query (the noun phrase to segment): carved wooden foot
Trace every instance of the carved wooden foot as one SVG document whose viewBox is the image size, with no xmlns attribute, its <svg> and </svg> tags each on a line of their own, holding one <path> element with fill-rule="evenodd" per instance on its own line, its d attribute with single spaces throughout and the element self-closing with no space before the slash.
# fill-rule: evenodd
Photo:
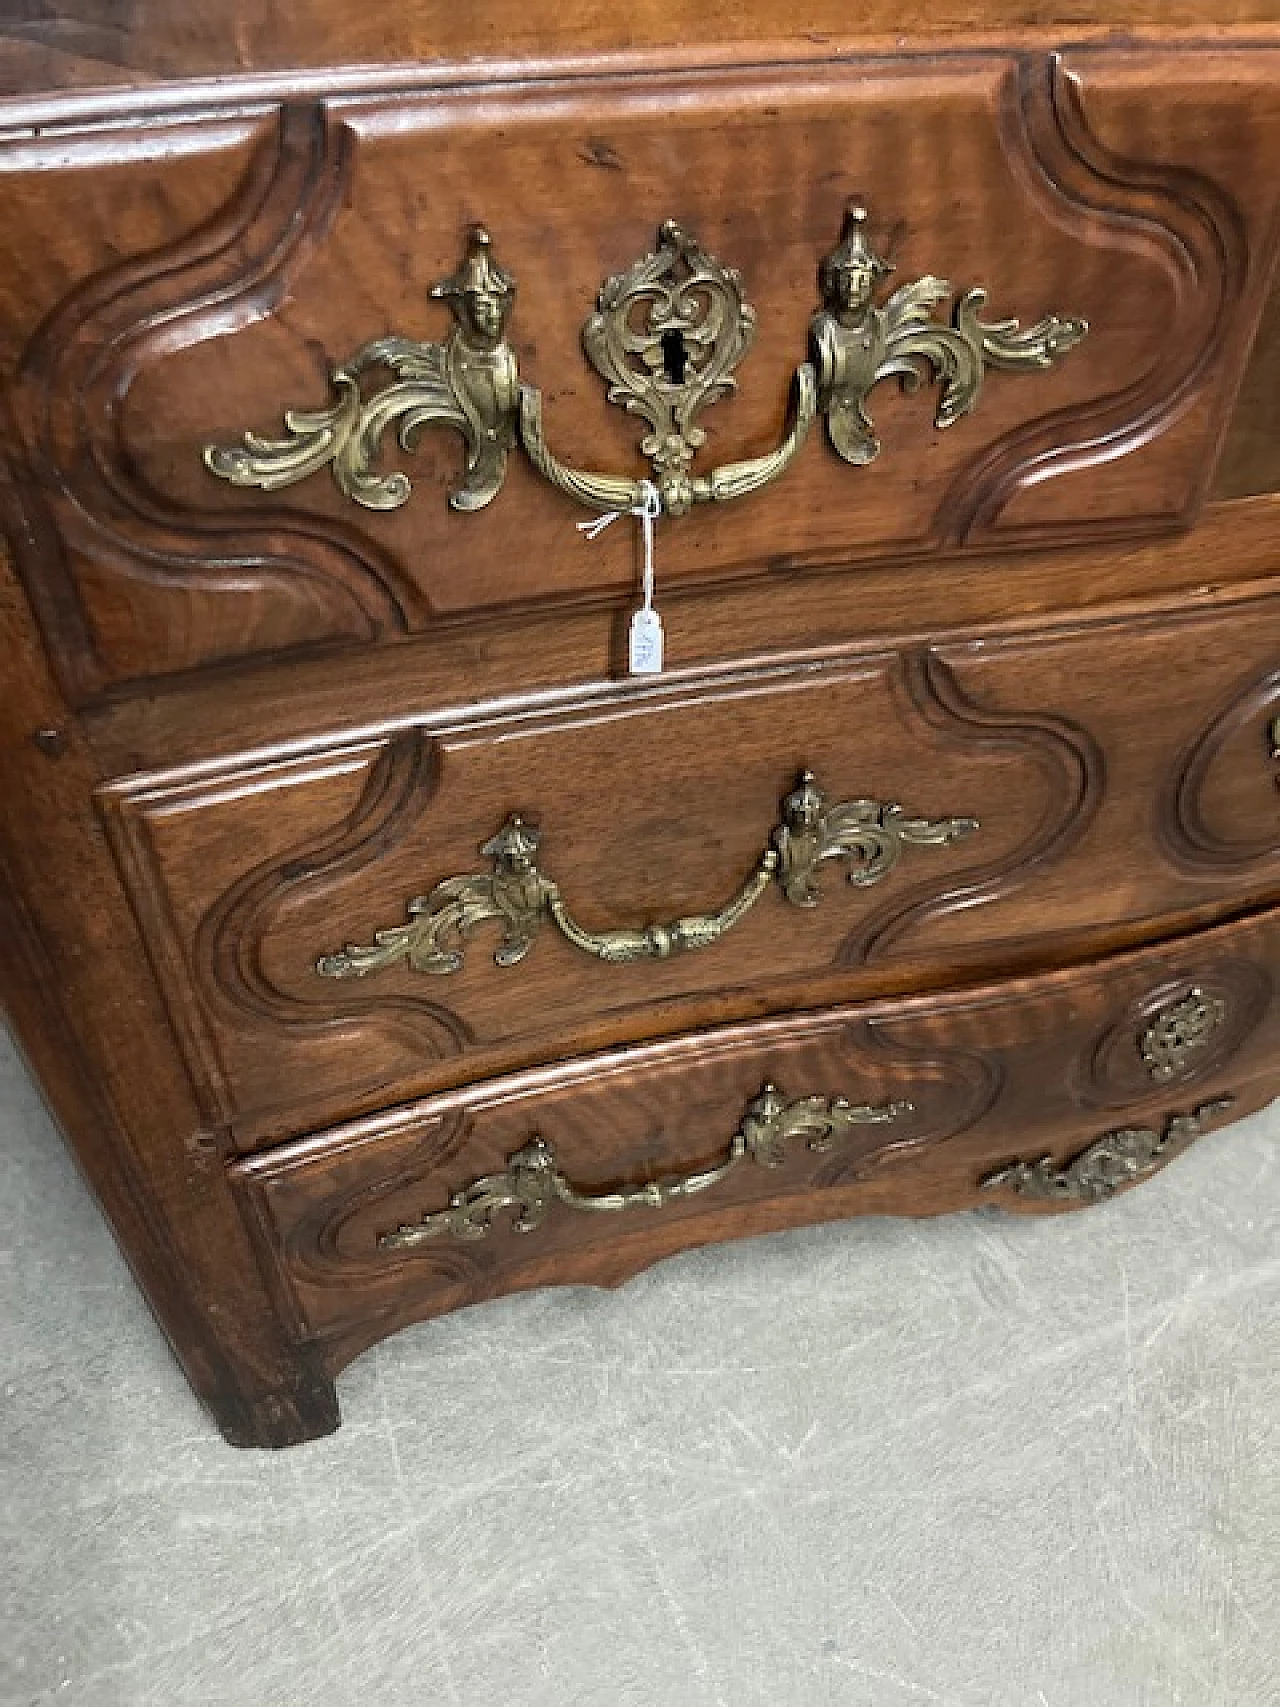
<svg viewBox="0 0 1280 1707">
<path fill-rule="evenodd" d="M 299 1353 L 294 1381 L 267 1388 L 248 1381 L 232 1382 L 201 1394 L 226 1441 L 235 1447 L 282 1448 L 321 1438 L 338 1430 L 341 1420 L 335 1387 L 311 1351 Z"/>
</svg>

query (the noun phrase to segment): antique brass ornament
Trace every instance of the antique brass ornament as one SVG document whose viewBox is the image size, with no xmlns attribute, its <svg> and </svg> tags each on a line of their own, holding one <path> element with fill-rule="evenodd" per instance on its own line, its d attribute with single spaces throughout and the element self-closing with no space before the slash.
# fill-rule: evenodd
<svg viewBox="0 0 1280 1707">
<path fill-rule="evenodd" d="M 821 899 L 816 880 L 821 864 L 836 858 L 847 862 L 848 881 L 861 887 L 877 883 L 891 872 L 907 845 L 940 846 L 955 842 L 979 828 L 976 819 L 959 817 L 931 820 L 908 816 L 898 804 L 861 800 L 830 804 L 808 770 L 782 802 L 782 819 L 741 888 L 719 910 L 639 927 L 595 932 L 581 926 L 569 911 L 555 882 L 537 868 L 541 832 L 516 813 L 479 850 L 492 862 L 492 872 L 451 877 L 407 903 L 408 922 L 375 932 L 372 945 L 349 945 L 318 957 L 316 971 L 330 978 L 362 977 L 405 961 L 413 972 L 450 974 L 462 967 L 467 939 L 477 924 L 496 920 L 502 933 L 494 958 L 499 966 L 511 966 L 525 958 L 544 919 L 549 918 L 574 946 L 600 960 L 617 964 L 667 958 L 678 952 L 707 948 L 721 939 L 776 881 L 790 904 L 811 908 Z"/>
<path fill-rule="evenodd" d="M 817 409 L 815 374 L 808 362 L 795 370 L 791 424 L 777 450 L 694 477 L 691 466 L 707 435 L 696 419 L 703 409 L 736 390 L 735 370 L 749 350 L 756 328 L 756 312 L 744 299 L 740 274 L 709 256 L 691 235 L 670 220 L 661 227 L 657 249 L 605 284 L 581 337 L 586 355 L 608 386 L 609 399 L 646 421 L 650 430 L 640 443 L 667 515 L 684 515 L 695 503 L 730 500 L 755 491 L 779 476 L 802 446 Z M 540 393 L 525 385 L 521 399 L 521 435 L 533 465 L 565 493 L 602 510 L 626 510 L 637 505 L 640 489 L 635 479 L 569 470 L 546 449 Z"/>
<path fill-rule="evenodd" d="M 1046 1156 L 1033 1163 L 1017 1162 L 990 1174 L 980 1182 L 983 1189 L 1007 1192 L 1032 1200 L 1094 1203 L 1109 1197 L 1117 1191 L 1153 1173 L 1180 1154 L 1203 1133 L 1205 1123 L 1231 1107 L 1236 1099 L 1228 1095 L 1202 1103 L 1190 1114 L 1169 1116 L 1162 1133 L 1153 1128 L 1123 1128 L 1106 1133 L 1069 1162 L 1061 1165 Z"/>
<path fill-rule="evenodd" d="M 647 424 L 641 444 L 666 515 L 681 516 L 697 504 L 742 498 L 777 479 L 797 456 L 819 411 L 825 416 L 830 444 L 855 467 L 872 461 L 881 449 L 865 406 L 872 388 L 889 377 L 913 391 L 935 373 L 942 388 L 934 424 L 946 428 L 977 405 L 986 366 L 1016 372 L 1045 369 L 1086 335 L 1086 321 L 1052 315 L 1023 330 L 1016 319 L 985 323 L 978 318 L 987 294 L 978 286 L 959 297 L 950 326 L 932 320 L 933 309 L 953 293 L 949 282 L 927 274 L 876 304 L 876 288 L 892 268 L 866 242 L 866 210 L 850 207 L 840 243 L 819 266 L 821 307 L 810 323 L 810 357 L 794 369 L 789 420 L 775 449 L 696 474 L 693 463 L 706 438 L 700 414 L 736 389 L 736 370 L 750 349 L 757 323 L 738 273 L 709 254 L 673 220 L 661 225 L 656 249 L 605 283 L 581 335 L 585 354 L 608 387 L 608 398 Z M 336 397 L 327 409 L 285 411 L 286 438 L 269 439 L 247 431 L 240 445 L 205 447 L 206 468 L 233 484 L 278 491 L 328 466 L 343 494 L 369 509 L 390 510 L 406 502 L 411 486 L 403 471 L 377 472 L 384 434 L 394 424 L 401 448 L 411 452 L 425 425 L 449 424 L 467 440 L 466 470 L 449 499 L 455 510 L 477 510 L 491 501 L 502 485 L 507 454 L 519 441 L 536 470 L 574 501 L 602 511 L 632 511 L 641 501 L 641 476 L 574 470 L 547 446 L 541 391 L 521 381 L 506 335 L 515 300 L 515 280 L 495 261 L 488 232 L 475 227 L 457 273 L 433 286 L 431 296 L 447 301 L 455 324 L 443 343 L 421 343 L 393 333 L 367 344 L 330 376 Z M 366 393 L 365 377 L 380 367 L 395 374 L 394 382 Z"/>
<path fill-rule="evenodd" d="M 682 1175 L 601 1192 L 581 1192 L 559 1171 L 553 1146 L 537 1135 L 510 1157 L 506 1171 L 482 1177 L 452 1196 L 449 1207 L 380 1235 L 376 1243 L 383 1249 L 406 1249 L 440 1237 L 474 1240 L 489 1235 L 501 1210 L 516 1210 L 511 1226 L 515 1232 L 526 1233 L 538 1227 L 555 1204 L 580 1212 L 621 1212 L 636 1207 L 657 1209 L 715 1186 L 745 1160 L 771 1169 L 783 1165 L 791 1141 L 804 1138 L 809 1152 L 827 1152 L 859 1126 L 888 1124 L 914 1112 L 909 1101 L 872 1105 L 812 1096 L 789 1102 L 773 1084 L 766 1084 L 749 1109 L 722 1158 L 708 1167 Z"/>
<path fill-rule="evenodd" d="M 386 511 L 401 506 L 410 495 L 410 482 L 404 472 L 377 473 L 374 466 L 386 428 L 397 423 L 400 446 L 411 452 L 423 427 L 436 423 L 454 427 L 467 441 L 466 470 L 448 501 L 458 511 L 474 511 L 486 506 L 501 489 L 507 454 L 516 443 L 517 364 L 504 336 L 515 298 L 515 281 L 492 259 L 489 233 L 477 226 L 469 235 L 466 255 L 456 274 L 433 285 L 430 296 L 448 302 L 455 326 L 444 343 L 421 343 L 393 334 L 371 341 L 331 375 L 338 399 L 328 410 L 285 412 L 288 438 L 269 440 L 247 431 L 242 446 L 207 446 L 203 456 L 209 470 L 237 486 L 256 486 L 269 491 L 288 486 L 328 465 L 342 493 L 367 508 Z M 365 397 L 361 378 L 377 367 L 391 369 L 397 381 Z"/>
<path fill-rule="evenodd" d="M 1156 1011 L 1138 1039 L 1139 1052 L 1151 1078 L 1157 1081 L 1164 1081 L 1182 1074 L 1195 1064 L 1196 1058 L 1210 1043 L 1225 1021 L 1226 1005 L 1221 999 L 1207 995 L 1197 987 L 1193 987 L 1184 997 L 1166 1004 Z"/>
<path fill-rule="evenodd" d="M 942 387 L 934 421 L 939 429 L 948 427 L 976 407 L 986 366 L 1017 372 L 1045 369 L 1087 335 L 1086 321 L 1052 315 L 1023 330 L 1016 318 L 987 324 L 977 318 L 988 297 L 981 286 L 966 291 L 956 304 L 950 327 L 932 320 L 933 309 L 953 293 L 949 281 L 928 274 L 895 290 L 881 307 L 873 300 L 881 279 L 894 269 L 868 246 L 865 231 L 867 211 L 855 205 L 847 210 L 840 245 L 822 261 L 819 278 L 823 307 L 810 323 L 810 339 L 818 375 L 819 402 L 832 446 L 845 461 L 858 467 L 874 460 L 881 448 L 865 406 L 871 390 L 883 380 L 897 376 L 905 392 L 918 390 L 933 369 Z"/>
</svg>

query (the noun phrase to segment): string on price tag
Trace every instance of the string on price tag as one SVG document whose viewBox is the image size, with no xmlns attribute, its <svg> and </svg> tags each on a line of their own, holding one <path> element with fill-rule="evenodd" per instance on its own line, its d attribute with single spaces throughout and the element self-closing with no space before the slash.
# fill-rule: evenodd
<svg viewBox="0 0 1280 1707">
<path fill-rule="evenodd" d="M 655 485 L 647 479 L 638 483 L 640 502 L 627 511 L 610 511 L 592 521 L 575 524 L 586 537 L 593 540 L 621 515 L 629 513 L 637 517 L 641 524 L 643 551 L 642 605 L 632 615 L 629 634 L 629 668 L 631 674 L 658 674 L 663 670 L 664 633 L 660 616 L 654 604 L 655 579 L 654 556 L 655 527 L 662 508 L 660 495 Z"/>
</svg>

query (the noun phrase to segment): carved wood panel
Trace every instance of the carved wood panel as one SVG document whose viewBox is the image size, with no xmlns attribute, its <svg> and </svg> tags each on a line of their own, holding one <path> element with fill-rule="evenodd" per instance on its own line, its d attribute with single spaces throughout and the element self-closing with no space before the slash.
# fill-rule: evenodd
<svg viewBox="0 0 1280 1707">
<path fill-rule="evenodd" d="M 799 1222 L 860 1213 L 926 1214 L 991 1201 L 981 1184 L 1010 1162 L 1073 1157 L 1116 1126 L 1163 1128 L 1170 1115 L 1204 1109 L 1204 1120 L 1223 1121 L 1225 1109 L 1247 1110 L 1273 1081 L 1280 1011 L 1274 988 L 1280 942 L 1274 914 L 1267 920 L 1206 933 L 1200 942 L 1147 951 L 1095 967 L 971 991 L 761 1022 L 564 1065 L 427 1100 L 237 1164 L 233 1171 L 298 1334 L 326 1340 L 334 1367 L 402 1323 L 519 1288 L 576 1281 L 615 1284 L 663 1255 L 690 1245 Z M 562 1175 L 584 1194 L 642 1188 L 715 1163 L 766 1081 L 781 1097 L 914 1106 L 888 1123 L 853 1127 L 854 1136 L 816 1157 L 802 1142 L 789 1147 L 777 1167 L 744 1166 L 693 1197 L 585 1215 L 559 1203 L 522 1233 L 507 1208 L 462 1237 L 446 1229 L 424 1242 L 398 1246 L 388 1235 L 446 1207 L 451 1195 L 503 1170 L 535 1133 L 551 1145 Z M 1081 1096 L 1081 1069 L 1095 1059 L 1098 1040 L 1139 1017 L 1145 997 L 1193 975 L 1205 962 L 1246 966 L 1256 987 L 1251 1024 L 1214 1063 L 1203 1092 L 1145 1082 L 1104 1110 Z M 1003 1192 L 1004 1208 L 1035 1208 L 1036 1200 Z"/>
<path fill-rule="evenodd" d="M 1266 52 L 1069 48 L 1060 57 L 1004 51 L 662 69 L 653 66 L 430 93 L 376 87 L 265 113 L 259 91 L 243 108 L 258 146 L 218 211 L 178 231 L 175 200 L 121 261 L 71 229 L 49 241 L 86 274 L 36 326 L 19 297 L 0 304 L 9 336 L 29 339 L 12 396 L 17 453 L 12 530 L 74 691 L 291 646 L 365 644 L 481 612 L 631 596 L 635 568 L 624 528 L 588 545 L 572 532 L 573 509 L 517 460 L 502 496 L 481 515 L 457 516 L 443 502 L 459 456 L 451 434 L 428 433 L 413 458 L 414 500 L 389 515 L 357 511 L 323 475 L 275 497 L 226 490 L 200 464 L 202 445 L 277 428 L 283 408 L 323 405 L 329 367 L 386 330 L 438 338 L 443 312 L 426 291 L 455 265 L 462 231 L 482 217 L 520 287 L 514 340 L 528 377 L 547 392 L 547 421 L 565 458 L 638 472 L 633 425 L 607 404 L 578 347 L 579 330 L 603 279 L 646 251 L 662 218 L 676 216 L 746 279 L 760 329 L 737 395 L 711 427 L 717 461 L 774 443 L 815 300 L 815 271 L 851 195 L 870 201 L 876 238 L 906 278 L 932 272 L 988 287 L 995 313 L 1080 313 L 1093 328 L 1067 364 L 1023 381 L 992 376 L 976 415 L 940 434 L 918 400 L 876 393 L 883 457 L 853 471 L 815 442 L 775 490 L 663 529 L 663 574 L 672 587 L 795 567 L 1181 526 L 1196 511 L 1274 254 L 1278 188 L 1263 164 L 1280 145 L 1280 86 Z M 233 89 L 213 109 L 180 115 L 193 158 L 240 121 Z M 139 158 L 125 168 L 141 192 L 173 169 Z M 84 158 L 109 160 L 110 145 L 88 131 Z M 30 157 L 57 184 L 55 153 Z"/>
<path fill-rule="evenodd" d="M 1271 638 L 1252 607 L 1162 620 L 1063 624 L 1057 632 L 810 665 L 725 672 L 693 692 L 675 681 L 644 693 L 599 688 L 555 707 L 463 715 L 406 710 L 399 732 L 347 733 L 311 747 L 113 785 L 101 797 L 120 862 L 211 1120 L 234 1121 L 244 1146 L 396 1096 L 588 1046 L 609 1035 L 651 1036 L 711 1020 L 810 1005 L 902 980 L 1049 963 L 1115 932 L 1149 938 L 1177 918 L 1262 900 L 1280 874 L 1280 807 L 1262 747 L 1241 741 L 1225 760 L 1224 794 L 1242 815 L 1263 800 L 1258 859 L 1228 863 L 1210 877 L 1164 856 L 1150 804 L 1203 723 L 1202 707 L 1184 691 L 1191 670 L 1203 695 L 1236 683 L 1250 653 L 1265 673 Z M 789 907 L 775 886 L 711 948 L 616 966 L 589 957 L 547 923 L 519 965 L 494 965 L 500 926 L 480 921 L 448 976 L 415 971 L 401 956 L 365 978 L 320 976 L 318 958 L 405 924 L 408 903 L 446 879 L 490 869 L 479 849 L 514 811 L 541 829 L 540 861 L 576 919 L 598 932 L 701 913 L 735 893 L 766 847 L 784 796 L 807 766 L 834 798 L 897 801 L 926 818 L 976 817 L 980 828 L 949 847 L 909 848 L 882 882 L 851 889 L 836 866 L 825 868 L 818 907 Z"/>
<path fill-rule="evenodd" d="M 759 859 L 801 769 L 815 770 L 833 800 L 902 801 L 911 816 L 980 816 L 984 828 L 954 846 L 906 848 L 901 863 L 930 863 L 929 891 L 951 889 L 974 864 L 1016 867 L 1029 834 L 1064 811 L 1052 800 L 1056 755 L 1047 735 L 1036 728 L 985 747 L 980 740 L 940 740 L 907 699 L 889 691 L 898 663 L 883 656 L 814 672 L 742 671 L 693 696 L 672 685 L 635 700 L 610 689 L 579 697 L 556 711 L 423 719 L 400 733 L 105 790 L 101 799 L 128 883 L 208 1106 L 221 1118 L 298 1119 L 386 1096 L 389 1083 L 474 1074 L 498 1051 L 562 1052 L 567 1037 L 622 1022 L 649 1032 L 687 1022 L 691 1002 L 780 1006 L 799 1000 L 812 977 L 833 974 L 862 901 L 837 866 L 822 875 L 822 904 L 794 908 L 773 891 L 716 946 L 669 960 L 610 966 L 589 958 L 548 927 L 519 967 L 494 966 L 499 934 L 482 925 L 454 976 L 426 976 L 401 965 L 359 981 L 320 976 L 318 957 L 403 920 L 407 902 L 446 878 L 488 868 L 479 850 L 514 810 L 541 824 L 548 863 L 573 913 L 600 931 L 699 913 L 731 896 Z"/>
<path fill-rule="evenodd" d="M 1017 637 L 938 650 L 960 689 L 988 716 L 1018 718 L 1033 679 L 1036 705 L 1049 717 L 1088 706 L 1087 726 L 1105 755 L 1107 808 L 1081 840 L 1074 864 L 1043 871 L 1037 891 L 1063 936 L 1097 918 L 1097 893 L 1084 874 L 1103 866 L 1112 852 L 1128 849 L 1126 886 L 1133 918 L 1157 918 L 1175 893 L 1185 907 L 1234 892 L 1241 902 L 1262 903 L 1280 892 L 1280 810 L 1268 761 L 1267 718 L 1277 695 L 1275 667 L 1280 615 L 1269 603 L 1248 614 L 1188 614 L 1179 623 L 1135 617 L 1095 631 L 1091 645 L 1069 623 L 1026 640 Z M 940 948 L 953 927 L 938 920 L 930 934 Z"/>
<path fill-rule="evenodd" d="M 1280 734 L 1275 726 L 1280 710 L 1280 666 L 1248 673 L 1233 684 L 1215 716 L 1189 741 L 1167 777 L 1156 806 L 1159 836 L 1169 857 L 1181 867 L 1210 879 L 1225 871 L 1249 871 L 1261 877 L 1280 869 L 1280 804 L 1274 791 Z M 1280 622 L 1270 648 L 1273 656 L 1280 653 Z"/>
</svg>

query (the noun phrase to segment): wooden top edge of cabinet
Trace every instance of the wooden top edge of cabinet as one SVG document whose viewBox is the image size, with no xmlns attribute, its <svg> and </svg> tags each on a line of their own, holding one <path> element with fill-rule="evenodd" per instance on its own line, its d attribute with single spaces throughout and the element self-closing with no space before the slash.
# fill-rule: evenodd
<svg viewBox="0 0 1280 1707">
<path fill-rule="evenodd" d="M 494 0 L 459 8 L 441 0 L 397 0 L 396 5 L 350 6 L 335 0 L 301 0 L 287 8 L 264 8 L 254 0 L 230 0 L 219 8 L 195 9 L 178 0 L 143 0 L 109 13 L 91 0 L 61 0 L 38 18 L 0 21 L 0 123 L 22 121 L 26 104 L 60 95 L 80 109 L 88 102 L 119 111 L 186 105 L 203 90 L 210 102 L 352 94 L 389 81 L 421 85 L 645 68 L 646 60 L 711 62 L 828 57 L 832 52 L 885 53 L 1016 48 L 1038 51 L 1069 44 L 1268 45 L 1280 39 L 1280 0 L 1134 0 L 1092 7 L 1056 0 L 866 0 L 855 20 L 843 0 L 804 0 L 783 10 L 767 0 L 639 0 L 623 9 L 593 1 L 566 8 L 552 0 Z"/>
</svg>

